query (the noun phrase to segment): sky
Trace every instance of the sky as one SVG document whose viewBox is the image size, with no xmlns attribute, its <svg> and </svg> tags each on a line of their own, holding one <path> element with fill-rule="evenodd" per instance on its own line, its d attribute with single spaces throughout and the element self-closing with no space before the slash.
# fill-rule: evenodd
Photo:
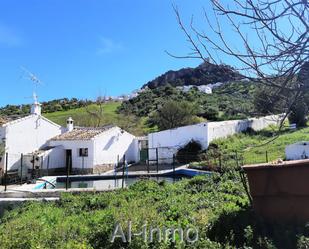
<svg viewBox="0 0 309 249">
<path fill-rule="evenodd" d="M 202 14 L 203 6 L 207 12 L 210 8 L 208 1 L 198 0 L 191 1 L 185 0 L 128 0 L 29 0 L 25 1 L 15 0 L 0 0 L 0 84 L 1 88 L 0 105 L 29 103 L 34 89 L 33 83 L 26 77 L 21 67 L 25 68 L 34 73 L 43 83 L 36 89 L 40 102 L 65 97 L 74 97 L 82 99 L 95 99 L 98 95 L 116 96 L 127 93 L 139 88 L 144 84 L 165 72 L 169 70 L 175 70 L 185 67 L 193 67 L 200 64 L 201 60 L 179 59 L 173 58 L 166 54 L 165 50 L 178 55 L 186 54 L 189 50 L 189 46 L 183 34 L 179 28 L 173 11 L 172 4 L 177 5 L 185 22 L 189 22 L 192 14 L 198 16 Z M 197 17 L 197 25 L 202 26 L 205 20 Z"/>
</svg>

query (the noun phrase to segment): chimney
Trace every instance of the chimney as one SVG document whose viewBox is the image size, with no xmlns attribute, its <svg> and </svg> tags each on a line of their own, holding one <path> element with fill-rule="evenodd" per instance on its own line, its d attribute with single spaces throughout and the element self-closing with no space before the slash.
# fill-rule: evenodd
<svg viewBox="0 0 309 249">
<path fill-rule="evenodd" d="M 38 102 L 37 97 L 35 93 L 33 93 L 33 96 L 34 102 L 31 107 L 31 114 L 40 115 L 41 115 L 41 104 Z"/>
<path fill-rule="evenodd" d="M 73 130 L 74 128 L 74 119 L 73 121 L 72 117 L 69 117 L 67 120 L 67 131 L 69 132 Z"/>
<path fill-rule="evenodd" d="M 41 115 L 41 104 L 39 103 L 34 103 L 33 105 L 32 103 L 31 110 L 31 114 L 40 115 Z"/>
</svg>

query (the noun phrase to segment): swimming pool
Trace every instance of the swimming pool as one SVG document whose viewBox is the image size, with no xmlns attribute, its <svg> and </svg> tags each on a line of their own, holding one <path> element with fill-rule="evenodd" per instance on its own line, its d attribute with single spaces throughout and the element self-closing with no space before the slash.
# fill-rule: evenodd
<svg viewBox="0 0 309 249">
<path fill-rule="evenodd" d="M 173 172 L 158 173 L 138 174 L 130 174 L 123 177 L 121 174 L 90 175 L 72 175 L 67 178 L 67 176 L 45 177 L 42 178 L 43 182 L 39 183 L 35 186 L 35 189 L 65 189 L 68 181 L 68 188 L 72 188 L 76 189 L 81 188 L 85 188 L 97 190 L 104 190 L 115 189 L 129 186 L 142 179 L 150 179 L 159 182 L 164 181 L 172 183 L 181 179 L 186 178 L 190 178 L 199 175 L 210 175 L 211 172 L 183 168 L 177 170 Z M 46 179 L 46 182 L 43 180 Z"/>
<path fill-rule="evenodd" d="M 102 190 L 115 189 L 125 187 L 127 187 L 135 183 L 140 180 L 144 179 L 148 179 L 153 180 L 159 182 L 165 181 L 171 183 L 172 183 L 181 179 L 180 177 L 151 177 L 147 178 L 133 177 L 135 178 L 130 177 L 132 178 L 118 179 L 113 179 L 91 180 L 70 180 L 68 184 L 68 188 L 91 188 L 97 190 Z M 66 182 L 61 181 L 57 181 L 56 185 L 56 189 L 61 189 L 66 188 Z"/>
</svg>

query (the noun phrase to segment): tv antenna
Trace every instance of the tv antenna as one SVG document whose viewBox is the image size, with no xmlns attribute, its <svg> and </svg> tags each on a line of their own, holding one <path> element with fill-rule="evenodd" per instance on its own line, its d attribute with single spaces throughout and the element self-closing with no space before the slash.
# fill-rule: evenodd
<svg viewBox="0 0 309 249">
<path fill-rule="evenodd" d="M 23 73 L 22 77 L 25 77 L 34 83 L 35 87 L 37 87 L 39 85 L 43 85 L 43 83 L 35 74 L 31 72 L 27 69 L 25 67 L 21 66 L 21 70 L 22 68 Z"/>
<path fill-rule="evenodd" d="M 21 66 L 21 71 L 22 69 L 23 73 L 22 77 L 24 77 L 31 81 L 34 85 L 33 95 L 32 97 L 36 104 L 38 101 L 38 97 L 36 93 L 37 92 L 37 88 L 39 85 L 43 85 L 43 83 L 35 74 L 31 72 L 27 69 L 25 67 Z"/>
</svg>

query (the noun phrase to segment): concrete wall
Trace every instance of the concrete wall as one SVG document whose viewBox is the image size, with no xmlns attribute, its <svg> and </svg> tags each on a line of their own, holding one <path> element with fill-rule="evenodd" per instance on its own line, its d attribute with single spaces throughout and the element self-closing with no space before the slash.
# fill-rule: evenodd
<svg viewBox="0 0 309 249">
<path fill-rule="evenodd" d="M 305 142 L 301 142 L 293 144 L 286 146 L 285 150 L 286 160 L 293 160 L 308 159 L 309 157 L 309 141 L 303 141 Z"/>
<path fill-rule="evenodd" d="M 271 116 L 267 116 L 259 118 L 252 118 L 244 120 L 236 120 L 216 122 L 209 122 L 208 125 L 208 132 L 209 136 L 208 139 L 208 144 L 212 141 L 219 138 L 225 138 L 231 135 L 245 131 L 249 128 L 250 128 L 256 131 L 262 130 L 270 125 L 278 125 L 280 121 L 281 120 L 280 115 L 269 115 Z"/>
<path fill-rule="evenodd" d="M 280 120 L 280 115 L 274 115 L 258 118 L 254 118 L 243 120 L 236 120 L 217 122 L 206 122 L 198 124 L 180 127 L 173 129 L 163 131 L 149 134 L 148 136 L 149 144 L 149 160 L 156 160 L 156 150 L 153 148 L 158 148 L 158 151 L 159 163 L 170 163 L 174 154 L 182 147 L 192 140 L 199 141 L 203 148 L 206 149 L 211 141 L 220 138 L 225 138 L 229 136 L 246 130 L 250 128 L 257 131 L 263 129 L 272 124 L 277 125 Z"/>
<path fill-rule="evenodd" d="M 48 140 L 53 137 L 61 134 L 61 127 L 40 116 L 36 115 L 31 115 L 24 118 L 10 122 L 4 125 L 5 130 L 6 144 L 6 151 L 9 155 L 8 162 L 8 170 L 18 169 L 20 166 L 20 157 L 21 153 L 25 154 L 33 152 L 45 146 Z"/>
</svg>

